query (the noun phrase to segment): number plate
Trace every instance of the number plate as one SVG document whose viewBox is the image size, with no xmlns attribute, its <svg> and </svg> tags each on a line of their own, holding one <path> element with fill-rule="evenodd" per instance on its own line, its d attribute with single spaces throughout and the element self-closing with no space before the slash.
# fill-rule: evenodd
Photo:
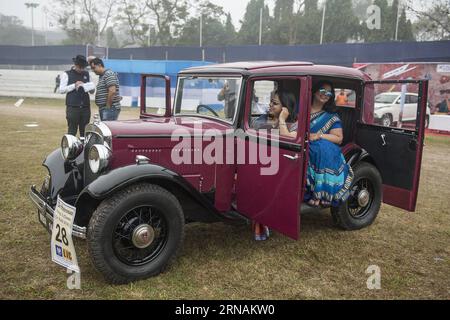
<svg viewBox="0 0 450 320">
<path fill-rule="evenodd" d="M 66 268 L 79 273 L 80 272 L 72 237 L 72 231 L 76 210 L 76 208 L 67 204 L 58 197 L 57 205 L 55 209 L 52 230 L 51 245 L 52 261 Z"/>
</svg>

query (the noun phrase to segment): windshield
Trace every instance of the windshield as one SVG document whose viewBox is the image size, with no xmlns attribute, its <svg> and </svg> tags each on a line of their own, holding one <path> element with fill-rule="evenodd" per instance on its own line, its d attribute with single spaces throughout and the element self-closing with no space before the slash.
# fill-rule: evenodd
<svg viewBox="0 0 450 320">
<path fill-rule="evenodd" d="M 236 113 L 243 79 L 235 77 L 185 77 L 179 79 L 175 110 L 176 115 L 184 114 L 193 115 L 204 115 L 232 122 Z"/>
<path fill-rule="evenodd" d="M 393 104 L 397 98 L 399 96 L 396 94 L 380 94 L 375 97 L 375 102 L 378 103 L 389 104 Z"/>
</svg>

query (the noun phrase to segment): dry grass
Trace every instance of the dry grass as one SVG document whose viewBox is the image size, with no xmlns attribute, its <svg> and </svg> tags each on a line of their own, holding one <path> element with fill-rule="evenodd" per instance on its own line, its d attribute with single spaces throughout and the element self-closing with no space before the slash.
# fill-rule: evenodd
<svg viewBox="0 0 450 320">
<path fill-rule="evenodd" d="M 82 290 L 72 292 L 66 288 L 67 276 L 64 269 L 50 262 L 49 236 L 37 222 L 35 210 L 27 196 L 29 184 L 40 184 L 45 173 L 41 166 L 44 156 L 57 147 L 66 127 L 61 101 L 27 100 L 21 108 L 13 108 L 14 99 L 0 98 L 0 105 L 0 175 L 0 299 L 260 299 L 450 299 L 450 164 L 450 138 L 428 137 L 425 151 L 417 212 L 412 214 L 384 205 L 373 227 L 357 232 L 343 232 L 334 228 L 328 212 L 302 216 L 301 238 L 298 243 L 276 233 L 267 243 L 257 243 L 252 240 L 249 228 L 216 224 L 212 225 L 196 224 L 187 227 L 183 250 L 174 265 L 165 273 L 155 278 L 124 286 L 108 286 L 90 263 L 85 243 L 77 240 L 76 246 L 82 272 Z M 378 265 L 382 271 L 382 290 L 372 292 L 366 288 L 367 276 L 364 271 L 371 265 Z M 132 117 L 136 110 L 124 110 L 120 117 Z M 39 122 L 38 128 L 26 128 L 24 123 Z"/>
</svg>

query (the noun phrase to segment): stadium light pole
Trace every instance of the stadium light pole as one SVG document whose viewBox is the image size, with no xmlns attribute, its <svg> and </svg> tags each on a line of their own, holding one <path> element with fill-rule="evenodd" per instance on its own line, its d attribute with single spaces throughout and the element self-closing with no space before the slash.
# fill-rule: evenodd
<svg viewBox="0 0 450 320">
<path fill-rule="evenodd" d="M 203 45 L 203 16 L 201 13 L 200 18 L 200 47 L 204 46 Z"/>
<path fill-rule="evenodd" d="M 327 1 L 325 0 L 324 3 L 323 13 L 321 29 L 320 42 L 320 44 L 323 44 L 324 27 L 325 21 L 326 11 Z"/>
<path fill-rule="evenodd" d="M 263 45 L 262 44 L 262 22 L 263 12 L 263 8 L 261 8 L 260 11 L 260 18 L 259 33 L 259 46 Z"/>
<path fill-rule="evenodd" d="M 39 5 L 39 3 L 35 3 L 29 2 L 31 3 L 25 3 L 25 5 L 29 10 L 31 7 L 31 13 L 32 31 L 32 46 L 36 45 L 35 44 L 34 35 L 34 9 L 38 7 Z"/>
<path fill-rule="evenodd" d="M 402 1 L 398 0 L 397 17 L 396 22 L 395 37 L 395 41 L 398 41 L 399 22 L 400 14 L 401 2 Z"/>
<path fill-rule="evenodd" d="M 47 47 L 48 43 L 48 33 L 47 35 L 48 27 L 48 11 L 47 7 L 44 7 L 43 9 L 45 20 L 44 28 L 45 36 L 45 44 Z"/>
</svg>

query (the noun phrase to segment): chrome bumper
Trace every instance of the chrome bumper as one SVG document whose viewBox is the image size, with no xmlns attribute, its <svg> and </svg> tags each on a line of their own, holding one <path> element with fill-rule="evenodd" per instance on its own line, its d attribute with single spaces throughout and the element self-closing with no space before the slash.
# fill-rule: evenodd
<svg viewBox="0 0 450 320">
<path fill-rule="evenodd" d="M 46 230 L 50 233 L 52 232 L 53 220 L 54 211 L 52 207 L 48 205 L 46 201 L 41 194 L 37 191 L 34 185 L 30 189 L 29 195 L 31 199 L 36 206 L 38 210 L 38 219 L 40 223 L 44 226 Z M 74 224 L 72 232 L 72 235 L 78 238 L 86 239 L 86 227 L 81 227 Z"/>
</svg>

